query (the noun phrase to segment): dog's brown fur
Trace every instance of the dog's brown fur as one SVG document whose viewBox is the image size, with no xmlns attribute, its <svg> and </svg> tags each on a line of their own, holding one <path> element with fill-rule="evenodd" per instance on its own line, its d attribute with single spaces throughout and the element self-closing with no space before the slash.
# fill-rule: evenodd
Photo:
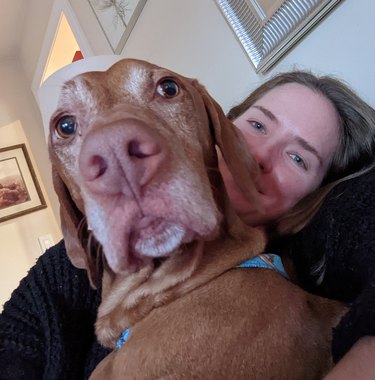
<svg viewBox="0 0 375 380">
<path fill-rule="evenodd" d="M 102 284 L 102 299 L 96 325 L 97 336 L 104 346 L 113 348 L 122 331 L 129 327 L 133 330 L 123 348 L 114 351 L 100 363 L 91 379 L 286 379 L 320 379 L 331 366 L 330 351 L 331 330 L 344 310 L 340 304 L 308 294 L 272 270 L 235 268 L 239 263 L 264 251 L 266 240 L 263 233 L 242 223 L 230 206 L 217 165 L 216 145 L 220 150 L 226 163 L 241 189 L 255 203 L 257 198 L 256 183 L 257 166 L 249 155 L 246 145 L 234 126 L 226 119 L 221 109 L 198 82 L 145 62 L 134 60 L 122 60 L 107 71 L 82 74 L 65 84 L 58 109 L 51 118 L 50 153 L 54 169 L 54 183 L 61 202 L 62 225 L 68 253 L 75 266 L 86 268 L 93 281 L 98 281 L 97 273 L 87 255 L 84 240 L 79 234 L 81 219 L 85 215 L 96 239 L 101 243 L 105 257 Z M 67 115 L 75 116 L 78 128 L 72 134 L 56 133 L 61 126 L 61 118 Z M 172 230 L 174 245 L 168 246 L 164 232 Z M 178 89 L 169 93 L 171 83 L 176 83 Z M 175 238 L 175 231 L 182 232 L 183 237 Z"/>
</svg>

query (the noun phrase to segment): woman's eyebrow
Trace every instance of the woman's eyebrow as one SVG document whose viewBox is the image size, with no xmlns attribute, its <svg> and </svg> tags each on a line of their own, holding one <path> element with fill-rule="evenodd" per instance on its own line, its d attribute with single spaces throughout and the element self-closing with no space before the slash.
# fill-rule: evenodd
<svg viewBox="0 0 375 380">
<path fill-rule="evenodd" d="M 323 164 L 323 160 L 316 148 L 315 148 L 307 141 L 301 137 L 297 136 L 296 135 L 295 139 L 299 145 L 300 145 L 306 150 L 315 155 L 319 162 L 320 166 L 324 165 Z"/>
<path fill-rule="evenodd" d="M 318 160 L 320 165 L 322 166 L 323 164 L 323 160 L 316 148 L 315 148 L 307 141 L 301 137 L 297 136 L 296 135 L 295 139 L 299 145 L 300 145 L 306 150 L 315 155 Z M 271 111 L 264 107 L 260 105 L 254 105 L 251 107 L 258 109 L 268 118 L 273 121 L 278 122 L 277 118 Z"/>
<path fill-rule="evenodd" d="M 257 108 L 258 109 L 266 116 L 273 121 L 279 122 L 278 121 L 278 120 L 274 114 L 269 110 L 263 107 L 264 106 L 257 105 L 253 105 L 253 108 Z"/>
</svg>

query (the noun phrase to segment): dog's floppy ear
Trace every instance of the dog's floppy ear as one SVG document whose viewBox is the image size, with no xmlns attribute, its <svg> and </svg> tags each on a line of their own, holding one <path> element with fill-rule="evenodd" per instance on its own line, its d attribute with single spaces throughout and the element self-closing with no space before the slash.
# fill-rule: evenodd
<svg viewBox="0 0 375 380">
<path fill-rule="evenodd" d="M 53 167 L 52 175 L 54 188 L 60 203 L 60 215 L 62 231 L 67 252 L 72 264 L 78 268 L 87 269 L 87 257 L 80 238 L 79 235 L 79 226 L 82 220 L 82 216 L 74 203 L 66 186 L 55 168 Z"/>
<path fill-rule="evenodd" d="M 257 206 L 258 193 L 256 190 L 256 183 L 259 173 L 259 166 L 249 152 L 246 142 L 240 131 L 234 125 L 225 115 L 220 106 L 196 80 L 192 83 L 198 90 L 202 97 L 215 139 L 215 143 L 219 148 L 226 164 L 238 187 L 246 198 Z"/>
<path fill-rule="evenodd" d="M 90 283 L 93 288 L 97 288 L 100 284 L 103 266 L 101 249 L 92 234 L 87 231 L 86 219 L 75 204 L 68 189 L 55 168 L 53 166 L 53 184 L 60 203 L 60 212 L 61 226 L 67 253 L 70 260 L 75 267 L 86 270 Z"/>
</svg>

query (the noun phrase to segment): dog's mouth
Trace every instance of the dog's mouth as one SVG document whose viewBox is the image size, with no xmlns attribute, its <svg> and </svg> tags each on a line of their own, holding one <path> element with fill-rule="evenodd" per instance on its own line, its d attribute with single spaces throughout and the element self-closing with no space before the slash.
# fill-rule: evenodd
<svg viewBox="0 0 375 380">
<path fill-rule="evenodd" d="M 134 254 L 139 257 L 145 256 L 154 258 L 167 256 L 172 253 L 183 243 L 190 243 L 195 237 L 194 232 L 178 223 L 165 220 L 166 219 L 158 218 L 144 217 L 137 225 L 131 234 L 130 241 L 130 247 Z"/>
</svg>

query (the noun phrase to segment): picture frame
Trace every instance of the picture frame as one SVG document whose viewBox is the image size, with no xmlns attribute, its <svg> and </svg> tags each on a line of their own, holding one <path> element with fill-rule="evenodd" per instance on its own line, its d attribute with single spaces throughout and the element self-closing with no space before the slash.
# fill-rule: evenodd
<svg viewBox="0 0 375 380">
<path fill-rule="evenodd" d="M 263 73 L 270 69 L 276 62 L 288 52 L 293 45 L 298 41 L 331 11 L 331 10 L 343 0 L 215 0 L 229 25 L 237 37 L 255 69 L 256 73 Z"/>
<path fill-rule="evenodd" d="M 87 0 L 99 23 L 114 54 L 119 54 L 121 53 L 130 34 L 137 20 L 145 5 L 147 0 Z"/>
<path fill-rule="evenodd" d="M 25 144 L 20 144 L 7 147 L 0 148 L 0 223 L 47 207 L 46 203 L 39 184 L 28 153 Z"/>
</svg>

